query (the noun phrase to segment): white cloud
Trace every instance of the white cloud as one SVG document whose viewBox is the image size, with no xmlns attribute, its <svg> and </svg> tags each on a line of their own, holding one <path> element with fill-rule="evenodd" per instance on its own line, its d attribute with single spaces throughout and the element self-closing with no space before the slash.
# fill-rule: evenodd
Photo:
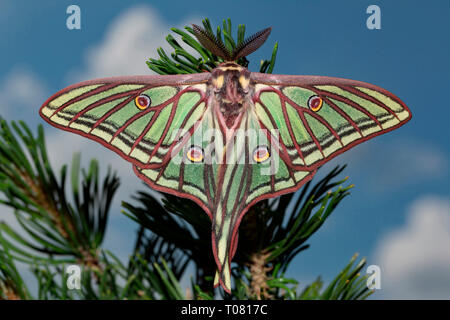
<svg viewBox="0 0 450 320">
<path fill-rule="evenodd" d="M 450 299 L 450 198 L 445 198 L 434 196 L 426 196 L 415 201 L 410 208 L 405 225 L 383 237 L 377 247 L 374 262 L 381 267 L 381 294 L 387 298 L 408 299 Z"/>
<path fill-rule="evenodd" d="M 70 72 L 69 77 L 73 80 L 79 81 L 93 78 L 154 73 L 145 65 L 148 58 L 157 56 L 156 49 L 161 46 L 166 52 L 170 52 L 170 47 L 166 42 L 165 38 L 169 31 L 170 25 L 162 19 L 154 9 L 145 5 L 139 5 L 131 8 L 122 14 L 112 22 L 101 42 L 87 50 L 85 57 L 86 67 L 80 72 Z M 194 22 L 199 19 L 192 18 L 185 20 L 188 22 L 177 24 L 180 28 L 188 23 Z"/>
<path fill-rule="evenodd" d="M 21 67 L 13 67 L 0 84 L 0 115 L 7 119 L 27 119 L 31 112 L 35 112 L 37 114 L 40 105 L 48 95 L 48 91 L 40 78 L 28 69 Z"/>
</svg>

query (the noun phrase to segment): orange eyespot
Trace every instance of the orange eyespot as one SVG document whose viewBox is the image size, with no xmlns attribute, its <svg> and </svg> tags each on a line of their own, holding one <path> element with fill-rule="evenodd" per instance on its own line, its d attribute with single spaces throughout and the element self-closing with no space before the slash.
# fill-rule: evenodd
<svg viewBox="0 0 450 320">
<path fill-rule="evenodd" d="M 270 158 L 270 154 L 267 146 L 259 146 L 254 150 L 253 154 L 253 158 L 255 162 L 260 163 L 265 161 Z"/>
<path fill-rule="evenodd" d="M 135 98 L 135 104 L 139 109 L 143 110 L 150 106 L 151 102 L 151 98 L 146 95 L 140 95 Z"/>
<path fill-rule="evenodd" d="M 202 162 L 204 158 L 204 153 L 203 149 L 197 146 L 193 145 L 189 148 L 189 149 L 186 154 L 187 158 L 192 162 L 196 163 L 197 162 Z"/>
<path fill-rule="evenodd" d="M 312 111 L 316 112 L 320 110 L 323 104 L 323 99 L 320 97 L 316 95 L 312 96 L 311 96 L 308 101 L 308 106 Z"/>
</svg>

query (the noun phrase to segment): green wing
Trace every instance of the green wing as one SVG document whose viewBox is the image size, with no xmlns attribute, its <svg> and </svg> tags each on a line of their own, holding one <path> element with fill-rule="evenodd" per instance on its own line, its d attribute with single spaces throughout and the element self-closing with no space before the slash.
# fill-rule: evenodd
<svg viewBox="0 0 450 320">
<path fill-rule="evenodd" d="M 206 107 L 206 83 L 208 75 L 199 74 L 191 76 L 142 76 L 109 78 L 89 81 L 71 86 L 57 93 L 46 101 L 40 109 L 41 116 L 53 126 L 85 136 L 100 143 L 116 152 L 129 161 L 141 167 L 157 167 L 170 159 L 170 152 L 181 131 L 191 129 L 194 123 L 202 117 Z"/>
<path fill-rule="evenodd" d="M 312 76 L 282 76 L 258 74 L 252 74 L 253 80 L 257 82 L 254 99 L 256 112 L 263 126 L 271 130 L 278 130 L 283 142 L 283 154 L 290 159 L 290 166 L 296 169 L 310 170 L 315 169 L 339 154 L 366 140 L 394 129 L 406 123 L 411 117 L 410 111 L 402 101 L 391 93 L 379 87 L 362 82 L 336 78 Z"/>
</svg>

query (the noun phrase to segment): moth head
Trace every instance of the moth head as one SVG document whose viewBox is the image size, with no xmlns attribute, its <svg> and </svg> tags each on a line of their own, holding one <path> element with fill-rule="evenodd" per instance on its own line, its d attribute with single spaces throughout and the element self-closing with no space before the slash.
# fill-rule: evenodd
<svg viewBox="0 0 450 320">
<path fill-rule="evenodd" d="M 196 37 L 201 44 L 208 50 L 215 55 L 222 58 L 228 62 L 235 61 L 252 53 L 262 46 L 269 36 L 271 32 L 271 27 L 262 30 L 245 39 L 245 40 L 240 43 L 231 51 L 226 47 L 222 40 L 217 38 L 211 31 L 204 29 L 197 25 L 193 24 L 193 32 Z"/>
</svg>

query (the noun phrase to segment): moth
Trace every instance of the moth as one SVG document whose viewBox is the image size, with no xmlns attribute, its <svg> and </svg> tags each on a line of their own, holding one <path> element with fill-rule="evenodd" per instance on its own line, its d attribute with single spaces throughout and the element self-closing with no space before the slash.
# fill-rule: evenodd
<svg viewBox="0 0 450 320">
<path fill-rule="evenodd" d="M 411 112 L 401 100 L 391 93 L 377 86 L 359 81 L 320 76 L 276 75 L 252 72 L 235 62 L 240 58 L 247 56 L 259 48 L 268 38 L 272 28 L 265 29 L 248 38 L 231 51 L 215 35 L 193 24 L 194 34 L 202 45 L 212 53 L 225 61 L 210 72 L 186 75 L 142 76 L 113 77 L 82 82 L 65 88 L 48 99 L 41 107 L 40 114 L 48 123 L 58 128 L 76 133 L 98 142 L 117 153 L 132 164 L 135 174 L 156 190 L 193 200 L 207 213 L 212 223 L 212 248 L 217 268 L 214 283 L 215 288 L 220 285 L 230 294 L 231 286 L 230 264 L 238 245 L 238 228 L 244 214 L 258 201 L 296 191 L 315 175 L 317 168 L 336 156 L 362 142 L 401 126 L 411 118 Z"/>
</svg>

